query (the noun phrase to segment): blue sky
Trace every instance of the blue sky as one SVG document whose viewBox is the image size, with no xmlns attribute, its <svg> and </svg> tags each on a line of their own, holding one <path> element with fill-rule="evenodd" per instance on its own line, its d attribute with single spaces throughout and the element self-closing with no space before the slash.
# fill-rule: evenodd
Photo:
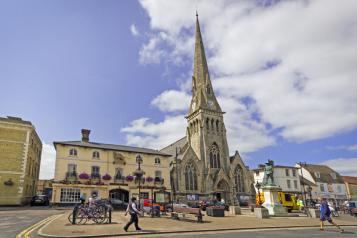
<svg viewBox="0 0 357 238">
<path fill-rule="evenodd" d="M 347 1 L 338 4 L 334 1 L 295 1 L 260 4 L 267 1 L 219 1 L 215 3 L 199 1 L 165 1 L 161 0 L 123 1 L 78 0 L 74 1 L 1 1 L 0 2 L 0 80 L 1 84 L 0 105 L 0 116 L 18 116 L 33 122 L 44 144 L 41 178 L 52 177 L 54 157 L 53 140 L 80 140 L 80 128 L 92 129 L 91 140 L 99 142 L 134 145 L 159 149 L 185 135 L 185 118 L 190 97 L 195 11 L 198 8 L 213 86 L 224 111 L 230 150 L 232 154 L 238 150 L 249 166 L 254 167 L 268 159 L 273 159 L 279 164 L 292 165 L 298 161 L 327 164 L 344 174 L 357 175 L 357 70 L 355 66 L 357 47 L 356 1 Z"/>
</svg>

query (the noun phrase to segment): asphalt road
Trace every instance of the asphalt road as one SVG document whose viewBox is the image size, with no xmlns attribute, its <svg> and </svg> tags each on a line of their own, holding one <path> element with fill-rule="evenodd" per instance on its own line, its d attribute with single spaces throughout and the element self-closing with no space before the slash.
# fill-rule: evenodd
<svg viewBox="0 0 357 238">
<path fill-rule="evenodd" d="M 214 238 L 235 238 L 239 237 L 250 238 L 285 238 L 289 237 L 294 238 L 316 238 L 320 237 L 325 238 L 335 238 L 344 237 L 348 238 L 357 237 L 357 227 L 344 227 L 345 233 L 340 233 L 335 227 L 326 227 L 325 231 L 320 231 L 319 228 L 306 228 L 284 229 L 255 230 L 243 231 L 235 231 L 213 232 L 202 232 L 174 234 L 150 235 L 143 235 L 137 237 L 143 237 L 150 238 L 157 237 L 180 238 L 191 238 L 195 237 Z"/>
<path fill-rule="evenodd" d="M 23 230 L 40 221 L 50 216 L 57 214 L 63 213 L 63 210 L 57 210 L 46 207 L 8 207 L 4 208 L 0 208 L 0 238 L 13 238 Z"/>
</svg>

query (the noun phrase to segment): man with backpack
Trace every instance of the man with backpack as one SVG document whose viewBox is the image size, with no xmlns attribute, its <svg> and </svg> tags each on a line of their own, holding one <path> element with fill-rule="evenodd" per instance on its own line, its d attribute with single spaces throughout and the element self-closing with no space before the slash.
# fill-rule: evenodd
<svg viewBox="0 0 357 238">
<path fill-rule="evenodd" d="M 134 223 L 136 230 L 141 230 L 141 229 L 138 224 L 139 223 L 138 216 L 140 213 L 138 209 L 137 210 L 136 202 L 135 204 L 136 199 L 137 198 L 133 197 L 127 207 L 125 214 L 125 216 L 129 213 L 131 217 L 129 222 L 124 226 L 124 231 L 125 229 L 126 233 L 130 225 Z"/>
<path fill-rule="evenodd" d="M 342 232 L 344 231 L 341 227 L 332 221 L 331 215 L 331 211 L 327 202 L 326 198 L 321 198 L 320 215 L 320 230 L 323 231 L 324 229 L 324 221 L 326 220 L 331 224 L 335 226 Z"/>
</svg>

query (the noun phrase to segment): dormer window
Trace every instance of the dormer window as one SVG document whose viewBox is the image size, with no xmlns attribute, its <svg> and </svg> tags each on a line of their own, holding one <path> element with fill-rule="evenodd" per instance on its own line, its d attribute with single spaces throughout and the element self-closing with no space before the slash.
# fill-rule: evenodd
<svg viewBox="0 0 357 238">
<path fill-rule="evenodd" d="M 332 173 L 330 174 L 333 179 L 336 180 L 336 173 Z"/>
<path fill-rule="evenodd" d="M 160 158 L 158 157 L 156 157 L 155 160 L 155 164 L 161 164 Z"/>
<path fill-rule="evenodd" d="M 75 149 L 70 149 L 69 154 L 71 156 L 77 156 L 77 150 Z"/>
<path fill-rule="evenodd" d="M 95 159 L 99 159 L 100 157 L 100 153 L 98 151 L 94 151 L 92 157 Z"/>
<path fill-rule="evenodd" d="M 320 178 L 320 172 L 314 172 L 314 174 L 316 178 Z"/>
</svg>

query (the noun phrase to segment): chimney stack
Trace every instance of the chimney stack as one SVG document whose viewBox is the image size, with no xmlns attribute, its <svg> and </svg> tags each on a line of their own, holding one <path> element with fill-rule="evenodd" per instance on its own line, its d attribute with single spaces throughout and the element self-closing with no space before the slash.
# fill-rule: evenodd
<svg viewBox="0 0 357 238">
<path fill-rule="evenodd" d="M 86 129 L 82 129 L 81 131 L 82 135 L 82 142 L 89 142 L 89 138 L 90 130 Z"/>
</svg>

